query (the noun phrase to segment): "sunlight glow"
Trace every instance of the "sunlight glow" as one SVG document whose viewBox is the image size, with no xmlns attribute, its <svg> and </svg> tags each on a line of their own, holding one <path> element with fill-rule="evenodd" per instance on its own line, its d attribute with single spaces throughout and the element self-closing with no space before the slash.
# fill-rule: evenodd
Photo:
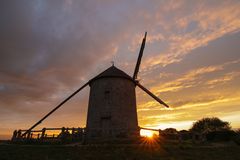
<svg viewBox="0 0 240 160">
<path fill-rule="evenodd" d="M 147 130 L 141 129 L 140 131 L 140 135 L 144 137 L 149 137 L 149 138 L 153 137 L 153 132 L 149 130 Z"/>
</svg>

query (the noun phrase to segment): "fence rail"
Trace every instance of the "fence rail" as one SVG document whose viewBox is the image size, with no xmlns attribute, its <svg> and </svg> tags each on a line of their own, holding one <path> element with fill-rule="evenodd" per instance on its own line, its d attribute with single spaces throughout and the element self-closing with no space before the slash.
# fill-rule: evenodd
<svg viewBox="0 0 240 160">
<path fill-rule="evenodd" d="M 85 128 L 79 128 L 81 127 L 76 128 L 72 127 L 73 128 L 67 128 L 64 127 L 60 128 L 44 128 L 40 130 L 32 130 L 27 133 L 28 134 L 23 134 L 28 130 L 23 129 L 22 131 L 21 129 L 13 131 L 12 141 L 17 141 L 30 140 L 34 140 L 43 141 L 51 139 L 60 140 L 66 140 L 64 139 L 73 140 L 82 140 L 85 134 L 86 130 Z M 59 132 L 57 133 L 52 133 L 54 132 Z"/>
</svg>

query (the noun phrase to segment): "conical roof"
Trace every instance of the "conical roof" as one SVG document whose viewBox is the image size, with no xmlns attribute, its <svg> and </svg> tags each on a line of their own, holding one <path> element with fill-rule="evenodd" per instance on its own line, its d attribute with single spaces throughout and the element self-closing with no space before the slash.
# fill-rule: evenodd
<svg viewBox="0 0 240 160">
<path fill-rule="evenodd" d="M 132 80 L 132 77 L 131 77 L 123 71 L 119 69 L 113 65 L 113 66 L 110 67 L 101 73 L 91 80 L 92 81 L 100 78 L 111 77 L 120 77 Z"/>
</svg>

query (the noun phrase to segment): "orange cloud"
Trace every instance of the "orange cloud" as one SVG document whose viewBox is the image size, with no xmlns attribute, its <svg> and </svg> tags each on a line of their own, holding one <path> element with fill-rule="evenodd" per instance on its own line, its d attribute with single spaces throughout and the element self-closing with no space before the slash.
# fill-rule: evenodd
<svg viewBox="0 0 240 160">
<path fill-rule="evenodd" d="M 240 75 L 240 72 L 231 72 L 229 73 L 228 73 L 221 77 L 210 80 L 205 83 L 208 85 L 213 85 L 225 83 L 232 80 Z"/>
<path fill-rule="evenodd" d="M 171 33 L 167 32 L 162 36 L 167 37 L 163 40 L 169 43 L 169 47 L 165 50 L 160 52 L 157 56 L 151 57 L 145 60 L 145 68 L 152 67 L 156 65 L 160 65 L 165 66 L 169 64 L 178 62 L 182 60 L 184 56 L 188 54 L 193 50 L 199 47 L 206 46 L 210 42 L 227 34 L 228 34 L 240 31 L 240 9 L 239 11 L 240 4 L 235 4 L 224 2 L 216 6 L 212 7 L 207 6 L 203 1 L 201 5 L 206 7 L 196 8 L 195 12 L 188 15 L 183 16 L 176 20 L 176 24 L 168 23 L 160 23 L 168 28 L 171 29 L 174 27 L 180 27 L 180 29 L 186 28 L 184 34 L 180 34 L 173 31 Z M 196 24 L 192 31 L 187 32 L 186 27 L 192 23 Z M 173 9 L 178 9 L 185 5 L 181 3 L 182 4 L 176 5 L 179 7 L 173 7 Z M 159 43 L 162 41 L 155 40 Z"/>
<path fill-rule="evenodd" d="M 220 65 L 209 66 L 195 69 L 191 70 L 180 77 L 172 81 L 164 83 L 163 85 L 161 81 L 161 83 L 157 84 L 153 87 L 150 89 L 155 93 L 160 93 L 172 91 L 177 91 L 186 88 L 195 87 L 193 86 L 199 85 L 200 82 L 197 80 L 203 75 L 214 72 L 219 71 L 224 69 L 224 67 L 229 66 L 227 65 L 238 63 L 240 60 L 233 60 L 235 61 L 230 61 Z M 234 72 L 226 75 L 224 80 L 226 81 L 232 79 L 240 74 L 238 72 Z M 216 83 L 222 80 L 223 82 L 223 79 L 216 79 L 211 81 L 205 82 L 210 85 L 210 83 Z"/>
<path fill-rule="evenodd" d="M 211 66 L 199 68 L 191 71 L 187 73 L 181 77 L 175 80 L 162 84 L 158 85 L 155 87 L 151 88 L 153 92 L 158 93 L 166 92 L 171 91 L 176 91 L 185 88 L 187 88 L 195 86 L 198 82 L 195 82 L 196 79 L 201 75 L 213 72 L 218 71 L 223 69 L 223 66 L 219 65 L 220 66 Z"/>
<path fill-rule="evenodd" d="M 225 97 L 227 98 L 219 97 L 220 98 L 206 100 L 202 99 L 201 101 L 191 102 L 187 102 L 187 103 L 172 109 L 168 111 L 154 108 L 152 113 L 152 111 L 152 110 L 142 110 L 138 113 L 139 115 L 139 122 L 141 126 L 145 127 L 161 129 L 172 127 L 179 129 L 186 129 L 190 128 L 193 122 L 203 117 L 212 116 L 216 116 L 230 120 L 237 121 L 236 117 L 237 117 L 235 113 L 233 113 L 229 115 L 230 112 L 224 112 L 224 108 L 229 105 L 234 104 L 240 104 L 238 103 L 240 99 L 237 95 L 236 97 Z M 234 127 L 238 126 L 237 122 L 236 124 L 235 122 Z M 147 114 L 149 111 L 151 113 Z M 218 109 L 218 111 L 214 110 Z"/>
</svg>

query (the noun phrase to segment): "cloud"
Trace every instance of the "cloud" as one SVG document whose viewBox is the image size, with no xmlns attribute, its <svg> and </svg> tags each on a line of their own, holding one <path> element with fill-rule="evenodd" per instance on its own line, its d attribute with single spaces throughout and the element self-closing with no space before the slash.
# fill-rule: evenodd
<svg viewBox="0 0 240 160">
<path fill-rule="evenodd" d="M 240 72 L 236 71 L 237 72 L 232 72 L 228 73 L 221 77 L 210 80 L 206 82 L 207 85 L 211 85 L 212 88 L 214 85 L 226 83 L 232 80 L 240 75 Z"/>
<path fill-rule="evenodd" d="M 42 1 L 30 2 L 26 1 L 10 3 L 4 0 L 1 5 L 1 35 L 0 40 L 1 44 L 0 49 L 1 55 L 0 62 L 0 66 L 1 102 L 14 108 L 14 104 L 23 104 L 26 102 L 50 101 L 58 95 L 62 98 L 63 93 L 59 94 L 59 92 L 67 92 L 76 88 L 93 76 L 89 71 L 98 63 L 107 59 L 117 52 L 117 47 L 115 43 L 118 33 L 114 34 L 115 29 L 109 29 L 106 35 L 104 30 L 109 27 L 104 28 L 95 25 L 101 22 L 103 17 L 95 18 L 98 11 L 94 8 L 88 9 L 92 3 L 68 1 L 62 1 L 54 2 Z M 95 19 L 90 21 L 88 19 Z"/>
<path fill-rule="evenodd" d="M 240 28 L 240 13 L 239 8 L 240 4 L 233 1 L 224 1 L 212 2 L 211 6 L 207 1 L 203 1 L 196 3 L 196 5 L 191 4 L 187 1 L 181 1 L 177 6 L 172 8 L 176 9 L 173 14 L 180 14 L 178 15 L 174 15 L 174 19 L 175 23 L 170 23 L 164 19 L 160 19 L 161 23 L 166 29 L 162 29 L 163 37 L 165 37 L 163 41 L 167 41 L 169 47 L 155 55 L 145 60 L 145 64 L 144 69 L 158 65 L 165 66 L 170 64 L 180 62 L 187 55 L 193 52 L 190 52 L 197 48 L 205 46 L 210 42 L 218 38 L 231 33 L 238 32 Z M 162 40 L 155 39 L 161 45 Z M 170 33 L 167 31 L 169 30 L 173 31 Z M 156 14 L 162 14 L 157 12 Z M 194 13 L 192 12 L 194 9 Z"/>
<path fill-rule="evenodd" d="M 234 101 L 239 101 L 240 99 L 239 97 L 232 98 L 228 97 L 230 98 L 227 97 L 227 98 L 220 97 L 216 99 L 208 100 L 206 99 L 201 102 L 197 101 L 199 102 L 196 102 L 192 101 L 185 104 L 176 108 L 176 109 L 180 110 L 178 109 L 185 109 L 197 107 L 202 107 L 199 109 L 203 109 L 203 106 L 205 106 L 209 107 L 210 105 L 222 103 L 226 103 Z"/>
<path fill-rule="evenodd" d="M 207 66 L 209 67 L 204 67 L 200 68 L 190 71 L 189 72 L 185 74 L 181 77 L 173 81 L 169 82 L 163 84 L 152 88 L 153 92 L 157 94 L 165 92 L 173 91 L 177 91 L 181 89 L 197 86 L 196 85 L 200 82 L 196 80 L 201 76 L 201 75 L 217 71 L 222 70 L 222 66 Z"/>
<path fill-rule="evenodd" d="M 235 60 L 233 61 L 225 62 L 224 64 L 208 66 L 195 69 L 193 69 L 182 75 L 178 78 L 174 80 L 167 82 L 163 83 L 155 84 L 155 86 L 151 88 L 152 91 L 157 94 L 165 92 L 175 92 L 184 89 L 194 87 L 198 85 L 201 85 L 202 83 L 200 80 L 201 77 L 206 75 L 207 74 L 223 70 L 224 68 L 225 67 L 230 65 L 235 64 L 239 62 L 239 60 Z M 230 73 L 225 76 L 225 81 L 230 80 L 237 76 L 238 76 L 238 72 L 232 72 L 234 73 Z M 210 84 L 211 83 L 217 82 L 215 81 L 220 81 L 219 79 L 217 80 L 216 79 L 211 81 L 206 82 L 209 86 Z"/>
</svg>

